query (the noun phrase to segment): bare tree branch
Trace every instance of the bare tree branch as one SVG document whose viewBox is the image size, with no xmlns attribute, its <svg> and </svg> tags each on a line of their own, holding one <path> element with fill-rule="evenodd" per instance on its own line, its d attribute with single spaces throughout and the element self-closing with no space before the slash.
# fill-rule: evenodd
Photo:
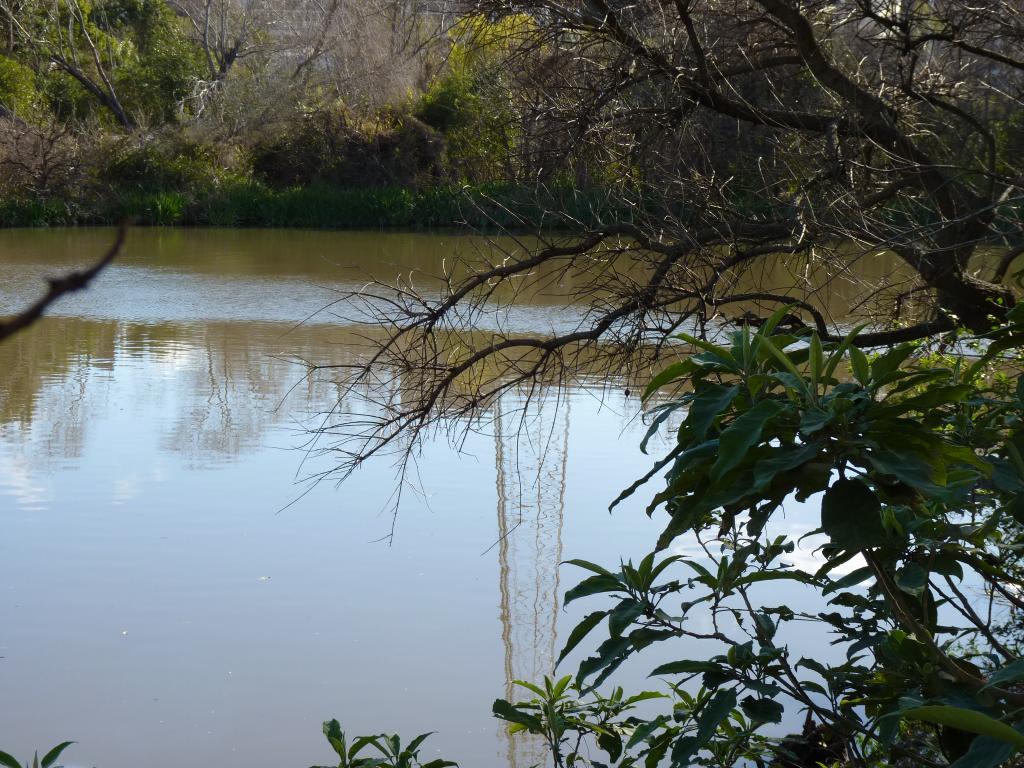
<svg viewBox="0 0 1024 768">
<path fill-rule="evenodd" d="M 81 290 L 87 287 L 97 275 L 107 267 L 118 255 L 122 251 L 127 229 L 123 224 L 119 229 L 115 240 L 105 254 L 89 268 L 68 273 L 64 275 L 47 279 L 47 292 L 34 303 L 17 314 L 4 320 L 0 320 L 0 342 L 27 328 L 39 319 L 49 307 L 63 295 Z"/>
</svg>

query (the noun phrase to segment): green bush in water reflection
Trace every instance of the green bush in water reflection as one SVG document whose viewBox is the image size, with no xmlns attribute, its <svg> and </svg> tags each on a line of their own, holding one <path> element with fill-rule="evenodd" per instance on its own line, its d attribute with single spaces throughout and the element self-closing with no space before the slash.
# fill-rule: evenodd
<svg viewBox="0 0 1024 768">
<path fill-rule="evenodd" d="M 772 334 L 782 311 L 756 332 L 743 327 L 727 346 L 683 336 L 699 353 L 670 366 L 652 380 L 645 397 L 672 387 L 673 398 L 654 407 L 646 444 L 675 412 L 682 417 L 674 446 L 649 474 L 624 492 L 616 503 L 661 472 L 667 481 L 647 510 L 667 509 L 669 520 L 652 554 L 612 569 L 581 560 L 570 561 L 590 574 L 566 594 L 566 603 L 599 595 L 607 602 L 574 627 L 559 661 L 603 624 L 608 634 L 574 677 L 530 687 L 532 700 L 494 703 L 495 716 L 547 740 L 554 765 L 735 766 L 897 765 L 975 768 L 1008 765 L 1024 746 L 1024 662 L 1019 634 L 999 629 L 1024 619 L 1024 381 L 1019 376 L 1024 340 L 1024 307 L 1010 311 L 1010 323 L 982 337 L 957 339 L 959 354 L 936 354 L 907 343 L 870 357 L 854 346 L 856 332 L 839 344 L 823 344 L 815 334 Z M 630 711 L 640 699 L 617 692 L 605 699 L 595 691 L 624 661 L 658 644 L 683 639 L 690 656 L 654 668 L 671 690 L 671 708 L 650 717 Z M 821 527 L 780 535 L 770 531 L 790 500 L 819 502 Z M 815 631 L 840 653 L 799 656 L 791 648 L 795 636 Z M 794 557 L 800 537 L 819 536 L 818 562 L 798 568 Z M 796 588 L 820 597 L 821 611 L 804 611 L 779 603 Z M 779 739 L 764 734 L 787 723 L 806 717 L 802 734 Z"/>
</svg>

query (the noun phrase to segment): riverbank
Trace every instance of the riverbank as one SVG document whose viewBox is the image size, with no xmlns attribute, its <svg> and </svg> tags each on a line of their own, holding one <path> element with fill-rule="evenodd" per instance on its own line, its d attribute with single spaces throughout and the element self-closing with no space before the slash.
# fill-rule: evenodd
<svg viewBox="0 0 1024 768">
<path fill-rule="evenodd" d="M 428 230 L 466 227 L 483 230 L 504 229 L 567 229 L 597 225 L 614 212 L 607 196 L 599 190 L 537 189 L 498 184 L 467 187 L 353 189 L 322 185 L 276 190 L 258 183 L 244 182 L 199 192 L 168 190 L 112 190 L 108 195 L 85 199 L 39 198 L 14 198 L 0 201 L 0 227 L 103 226 L 128 221 L 145 226 L 192 226 L 357 229 Z"/>
</svg>

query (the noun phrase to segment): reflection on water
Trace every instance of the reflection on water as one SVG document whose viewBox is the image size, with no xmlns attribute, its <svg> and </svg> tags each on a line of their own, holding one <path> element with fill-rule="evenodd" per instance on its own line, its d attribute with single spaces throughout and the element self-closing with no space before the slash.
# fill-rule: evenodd
<svg viewBox="0 0 1024 768">
<path fill-rule="evenodd" d="M 61 302 L 52 315 L 0 348 L 0 689 L 17 694 L 0 699 L 0 743 L 18 753 L 68 738 L 78 739 L 75 758 L 105 768 L 186 763 L 307 765 L 324 761 L 318 722 L 336 715 L 350 732 L 438 730 L 431 744 L 464 764 L 529 765 L 541 757 L 536 743 L 510 739 L 488 713 L 495 696 L 515 696 L 509 680 L 550 674 L 560 623 L 575 618 L 560 611 L 557 564 L 565 548 L 598 557 L 585 511 L 599 509 L 646 464 L 639 456 L 608 468 L 591 452 L 599 435 L 619 435 L 631 411 L 575 392 L 571 412 L 546 399 L 525 410 L 512 396 L 494 406 L 492 434 L 469 434 L 460 454 L 430 443 L 417 459 L 419 494 L 407 494 L 393 547 L 370 543 L 389 530 L 387 505 L 395 474 L 386 462 L 368 466 L 343 487 L 295 485 L 309 426 L 335 403 L 339 390 L 329 381 L 306 377 L 298 359 L 346 365 L 365 354 L 364 332 L 327 315 L 297 327 L 362 270 L 436 269 L 451 248 L 479 247 L 468 242 L 408 236 L 182 232 L 132 232 L 126 256 L 85 293 Z M 0 312 L 19 306 L 39 289 L 38 278 L 90 257 L 108 233 L 0 232 Z M 522 308 L 522 322 L 546 328 L 569 309 L 548 298 Z M 313 456 L 300 475 L 315 475 L 330 458 Z M 360 402 L 340 403 L 339 413 L 359 413 Z M 614 558 L 628 534 L 604 551 Z M 639 548 L 646 534 L 637 528 L 630 535 Z"/>
<path fill-rule="evenodd" d="M 561 610 L 558 561 L 579 556 L 606 563 L 644 551 L 658 528 L 629 503 L 610 517 L 601 512 L 621 489 L 648 469 L 648 459 L 633 449 L 643 428 L 632 420 L 638 405 L 608 387 L 600 398 L 582 389 L 525 403 L 511 395 L 493 405 L 491 435 L 469 432 L 457 453 L 442 441 L 424 445 L 391 548 L 370 543 L 388 532 L 395 469 L 383 461 L 366 466 L 338 490 L 326 482 L 310 490 L 294 480 L 330 469 L 330 455 L 304 457 L 307 430 L 339 397 L 331 381 L 305 377 L 299 359 L 347 365 L 364 356 L 367 330 L 344 323 L 344 308 L 315 313 L 359 281 L 403 271 L 435 273 L 453 253 L 486 246 L 470 238 L 405 235 L 150 230 L 131 232 L 126 253 L 88 292 L 61 300 L 52 316 L 0 347 L 0 691 L 0 747 L 19 754 L 69 738 L 79 740 L 74 758 L 104 768 L 198 764 L 309 765 L 326 760 L 318 723 L 337 716 L 350 733 L 439 731 L 429 744 L 466 766 L 502 763 L 521 768 L 540 760 L 537 742 L 512 741 L 488 713 L 495 696 L 515 697 L 511 679 L 534 680 L 551 671 L 560 631 L 579 615 Z M 0 313 L 22 305 L 41 289 L 40 277 L 87 260 L 108 241 L 109 231 L 0 232 Z M 543 331 L 575 316 L 563 297 L 549 290 L 514 307 L 516 323 Z M 337 404 L 337 414 L 359 414 L 360 402 Z"/>
<path fill-rule="evenodd" d="M 494 431 L 497 486 L 502 637 L 505 655 L 506 701 L 531 697 L 513 681 L 539 682 L 553 670 L 557 652 L 557 622 L 560 604 L 558 568 L 562 555 L 570 408 L 551 399 L 529 400 L 507 396 L 495 404 Z M 540 738 L 508 737 L 508 765 L 521 768 L 546 764 L 544 745 Z"/>
</svg>

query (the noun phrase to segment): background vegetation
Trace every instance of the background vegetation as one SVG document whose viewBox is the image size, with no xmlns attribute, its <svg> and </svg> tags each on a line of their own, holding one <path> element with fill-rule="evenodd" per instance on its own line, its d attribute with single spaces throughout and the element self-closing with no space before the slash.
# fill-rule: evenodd
<svg viewBox="0 0 1024 768">
<path fill-rule="evenodd" d="M 555 208 L 563 213 L 545 222 L 599 221 L 607 204 L 594 186 L 580 187 L 571 176 L 554 174 L 523 150 L 526 127 L 507 93 L 529 75 L 513 59 L 532 26 L 527 16 L 491 21 L 476 15 L 410 14 L 392 0 L 349 7 L 336 2 L 315 12 L 264 1 L 239 6 L 227 0 L 192 5 L 164 0 L 17 0 L 2 0 L 0 16 L 0 225 L 107 224 L 130 218 L 144 224 L 205 224 L 235 226 L 387 227 L 528 226 Z"/>
</svg>

